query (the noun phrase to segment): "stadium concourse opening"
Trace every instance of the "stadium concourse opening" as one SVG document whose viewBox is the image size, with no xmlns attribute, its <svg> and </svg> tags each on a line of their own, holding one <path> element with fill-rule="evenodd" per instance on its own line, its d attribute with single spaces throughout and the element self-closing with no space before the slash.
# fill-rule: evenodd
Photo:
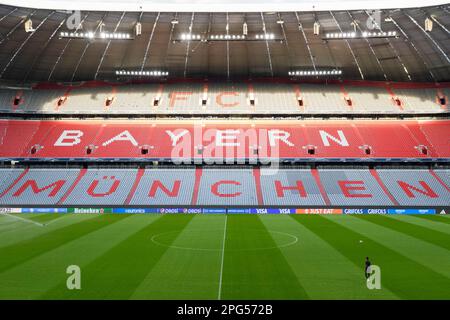
<svg viewBox="0 0 450 320">
<path fill-rule="evenodd" d="M 409 7 L 418 1 L 281 1 L 203 1 L 199 11 L 190 1 L 52 1 L 7 0 L 0 3 L 0 299 L 204 299 L 211 300 L 262 299 L 265 315 L 281 311 L 270 304 L 275 299 L 450 299 L 450 62 L 449 44 L 450 6 L 435 0 L 426 7 Z M 251 310 L 231 308 L 226 311 L 232 317 Z M 186 303 L 179 312 L 193 312 Z M 214 308 L 207 312 L 213 318 Z"/>
</svg>

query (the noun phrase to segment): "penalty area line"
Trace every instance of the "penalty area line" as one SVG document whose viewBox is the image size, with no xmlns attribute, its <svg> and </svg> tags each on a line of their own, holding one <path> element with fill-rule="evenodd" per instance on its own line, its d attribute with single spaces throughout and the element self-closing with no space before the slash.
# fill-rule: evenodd
<svg viewBox="0 0 450 320">
<path fill-rule="evenodd" d="M 223 275 L 224 257 L 225 243 L 226 239 L 227 223 L 227 216 L 225 213 L 225 223 L 223 237 L 222 249 L 221 264 L 219 281 L 218 298 L 218 300 L 221 300 L 222 284 Z"/>
<path fill-rule="evenodd" d="M 44 227 L 45 225 L 38 222 L 27 219 L 20 217 L 16 216 L 6 213 L 0 213 L 1 215 L 10 217 L 18 220 L 21 221 L 34 224 L 41 227 Z"/>
</svg>

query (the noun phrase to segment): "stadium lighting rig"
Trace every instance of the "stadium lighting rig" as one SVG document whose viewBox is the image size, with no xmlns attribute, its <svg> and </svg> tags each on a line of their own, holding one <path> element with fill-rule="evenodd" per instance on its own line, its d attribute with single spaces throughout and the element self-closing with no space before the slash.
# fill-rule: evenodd
<svg viewBox="0 0 450 320">
<path fill-rule="evenodd" d="M 354 31 L 350 32 L 325 33 L 325 40 L 331 40 L 352 39 L 377 38 L 396 38 L 398 35 L 396 31 L 390 31 L 386 32 L 382 31 L 376 32 L 367 32 L 369 31 L 357 32 Z"/>
<path fill-rule="evenodd" d="M 135 32 L 136 36 L 140 36 L 142 33 L 142 25 L 139 21 L 137 24 L 136 22 L 135 28 Z"/>
<path fill-rule="evenodd" d="M 319 35 L 320 33 L 320 24 L 316 21 L 315 23 L 314 21 L 313 29 L 314 35 Z"/>
<path fill-rule="evenodd" d="M 118 40 L 133 40 L 133 38 L 130 33 L 102 32 L 98 33 L 92 32 L 60 32 L 60 38 L 66 38 L 87 39 L 97 39 Z"/>
<path fill-rule="evenodd" d="M 433 28 L 433 21 L 429 18 L 427 17 L 425 20 L 425 24 L 424 28 L 426 32 L 431 32 Z"/>
<path fill-rule="evenodd" d="M 257 34 L 254 36 L 256 40 L 275 40 L 275 35 L 272 33 L 266 33 L 264 34 Z"/>
<path fill-rule="evenodd" d="M 183 33 L 180 37 L 181 42 L 182 41 L 199 41 L 203 42 L 210 41 L 231 41 L 242 40 L 246 40 L 246 36 L 242 34 L 214 34 L 207 36 L 205 36 L 198 34 Z"/>
<path fill-rule="evenodd" d="M 248 26 L 246 22 L 243 23 L 242 31 L 243 35 L 247 36 L 248 34 Z"/>
<path fill-rule="evenodd" d="M 278 38 L 272 33 L 266 33 L 250 35 L 246 34 L 212 34 L 207 36 L 199 34 L 186 33 L 182 33 L 178 39 L 175 39 L 182 42 L 187 41 L 198 41 L 202 42 L 217 41 L 263 41 L 270 40 L 268 41 L 283 40 Z"/>
<path fill-rule="evenodd" d="M 136 70 L 116 70 L 115 74 L 118 76 L 128 76 L 147 77 L 160 77 L 167 76 L 170 74 L 166 71 L 160 71 L 156 70 L 152 71 Z"/>
<path fill-rule="evenodd" d="M 248 38 L 244 35 L 236 34 L 218 34 L 216 35 L 210 35 L 208 38 L 209 41 L 214 40 L 212 41 L 223 40 L 227 41 L 234 40 L 245 40 Z"/>
<path fill-rule="evenodd" d="M 300 70 L 287 72 L 289 76 L 307 76 L 305 77 L 312 76 L 321 76 L 340 75 L 342 74 L 342 70 L 336 69 L 329 69 L 325 70 Z"/>
<path fill-rule="evenodd" d="M 33 28 L 33 24 L 31 19 L 28 19 L 24 24 L 25 31 L 28 33 L 30 32 L 34 32 L 36 30 Z"/>
</svg>

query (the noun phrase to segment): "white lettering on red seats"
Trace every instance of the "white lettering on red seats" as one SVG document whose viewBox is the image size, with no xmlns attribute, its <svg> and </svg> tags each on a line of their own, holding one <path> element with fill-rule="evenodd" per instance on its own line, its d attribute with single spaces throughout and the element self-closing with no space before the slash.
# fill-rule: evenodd
<svg viewBox="0 0 450 320">
<path fill-rule="evenodd" d="M 242 193 L 243 192 L 227 193 L 223 193 L 219 191 L 219 187 L 222 185 L 226 184 L 229 185 L 235 185 L 240 186 L 241 184 L 240 182 L 231 180 L 222 180 L 215 183 L 211 186 L 211 192 L 215 195 L 219 197 L 236 197 L 241 195 Z"/>
<path fill-rule="evenodd" d="M 109 140 L 108 140 L 101 145 L 106 146 L 107 146 L 113 142 L 116 141 L 130 141 L 133 146 L 137 147 L 138 145 L 138 143 L 128 130 L 125 130 L 116 136 Z"/>
<path fill-rule="evenodd" d="M 54 146 L 72 146 L 77 145 L 82 142 L 80 138 L 85 134 L 80 130 L 64 130 L 60 136 L 55 143 Z"/>
<path fill-rule="evenodd" d="M 189 133 L 189 131 L 185 129 L 181 130 L 180 130 L 178 134 L 176 134 L 173 132 L 169 130 L 166 130 L 166 132 L 169 136 L 170 137 L 172 142 L 172 146 L 176 146 L 176 143 L 177 145 L 179 139 L 188 133 Z"/>
<path fill-rule="evenodd" d="M 181 180 L 175 180 L 173 185 L 172 190 L 170 190 L 159 180 L 155 180 L 152 184 L 148 196 L 154 198 L 158 189 L 159 189 L 163 192 L 170 197 L 177 197 L 178 195 L 181 184 Z"/>
<path fill-rule="evenodd" d="M 99 180 L 93 180 L 87 191 L 88 194 L 93 197 L 104 197 L 112 194 L 116 191 L 119 186 L 121 181 L 120 180 L 116 180 L 115 176 L 110 176 L 109 178 L 114 181 L 113 182 L 108 191 L 103 193 L 96 193 L 95 190 L 100 182 Z M 107 180 L 109 176 L 105 176 L 104 175 L 103 180 Z"/>
<path fill-rule="evenodd" d="M 65 183 L 67 181 L 65 180 L 59 180 L 53 183 L 48 185 L 41 188 L 38 187 L 36 181 L 34 180 L 28 180 L 12 195 L 15 197 L 21 196 L 24 191 L 30 186 L 34 194 L 40 193 L 48 189 L 52 189 L 50 193 L 49 192 L 48 197 L 52 197 L 56 196 Z"/>
<path fill-rule="evenodd" d="M 239 134 L 239 130 L 234 130 L 231 129 L 227 130 L 216 130 L 216 146 L 221 147 L 226 147 L 237 146 L 241 145 L 237 142 L 226 142 L 224 141 L 231 140 L 237 140 L 237 134 Z"/>
<path fill-rule="evenodd" d="M 330 146 L 330 142 L 329 139 L 342 146 L 349 146 L 349 144 L 342 130 L 337 130 L 337 131 L 339 138 L 337 138 L 323 130 L 319 130 L 320 135 L 324 146 Z"/>
<path fill-rule="evenodd" d="M 437 198 L 439 197 L 431 188 L 425 181 L 418 181 L 420 185 L 421 185 L 423 189 L 420 189 L 403 181 L 397 181 L 398 185 L 402 188 L 406 195 L 410 198 L 414 198 L 416 197 L 412 190 L 422 194 L 431 198 Z"/>
<path fill-rule="evenodd" d="M 277 195 L 279 198 L 283 198 L 284 196 L 284 190 L 295 190 L 299 192 L 300 197 L 307 197 L 307 194 L 303 184 L 302 181 L 296 181 L 296 186 L 284 186 L 280 183 L 282 182 L 277 180 L 275 182 L 275 186 Z"/>
<path fill-rule="evenodd" d="M 365 186 L 364 185 L 364 181 L 359 180 L 357 181 L 338 181 L 339 186 L 341 189 L 345 197 L 350 198 L 372 198 L 373 196 L 372 194 L 364 193 L 354 193 L 351 191 L 363 191 L 367 190 Z"/>
<path fill-rule="evenodd" d="M 274 147 L 276 145 L 275 141 L 278 140 L 282 141 L 289 146 L 294 146 L 294 144 L 289 141 L 288 138 L 290 137 L 290 133 L 285 131 L 273 129 L 272 129 L 268 131 L 268 137 L 270 146 Z"/>
</svg>

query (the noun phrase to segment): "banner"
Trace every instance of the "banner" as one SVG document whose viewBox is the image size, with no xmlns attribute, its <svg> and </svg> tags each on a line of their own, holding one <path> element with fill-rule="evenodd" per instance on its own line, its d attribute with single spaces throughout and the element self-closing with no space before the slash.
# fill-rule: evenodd
<svg viewBox="0 0 450 320">
<path fill-rule="evenodd" d="M 55 208 L 18 208 L 0 207 L 0 213 L 6 214 L 23 213 L 28 214 L 32 213 L 37 214 L 41 213 L 76 214 L 310 214 L 328 214 L 339 215 L 344 214 L 348 215 L 359 214 L 378 214 L 382 215 L 387 214 L 423 215 L 432 214 L 446 214 L 447 212 L 442 208 L 437 209 L 433 208 L 205 208 L 201 207 L 181 208 Z"/>
</svg>

